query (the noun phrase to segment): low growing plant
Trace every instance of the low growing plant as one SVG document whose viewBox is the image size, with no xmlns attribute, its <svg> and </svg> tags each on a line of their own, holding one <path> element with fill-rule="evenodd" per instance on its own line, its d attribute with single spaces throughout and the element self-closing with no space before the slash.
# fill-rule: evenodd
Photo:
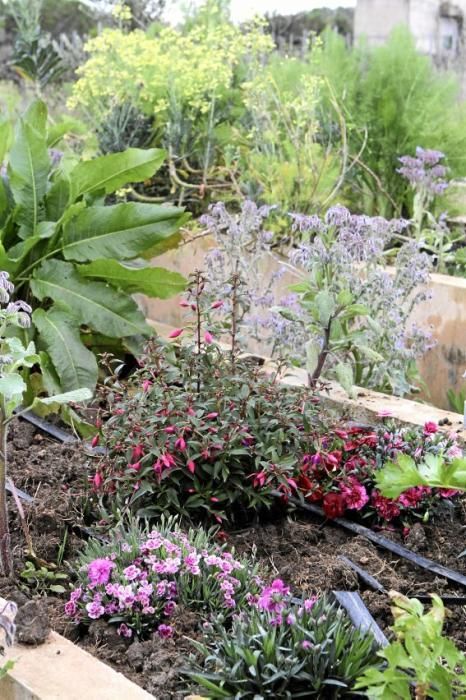
<svg viewBox="0 0 466 700">
<path fill-rule="evenodd" d="M 426 471 L 431 464 L 431 475 L 434 468 L 443 465 L 444 475 L 456 473 L 458 464 L 465 462 L 461 458 L 463 453 L 455 438 L 439 431 L 435 423 L 429 422 L 422 428 L 398 428 L 388 425 L 373 430 L 362 427 L 341 427 L 328 432 L 315 439 L 312 452 L 304 456 L 296 482 L 303 497 L 308 501 L 321 504 L 327 517 L 331 518 L 340 517 L 348 513 L 358 513 L 364 517 L 376 517 L 385 522 L 401 521 L 408 529 L 413 517 L 428 518 L 438 502 L 445 498 L 450 498 L 456 494 L 452 479 L 442 481 L 441 477 L 426 479 L 416 470 L 413 458 L 424 461 Z M 393 464 L 387 464 L 388 460 L 394 460 Z"/>
<path fill-rule="evenodd" d="M 309 598 L 300 602 L 291 600 L 290 589 L 279 579 L 264 588 L 251 604 L 250 609 L 243 611 L 233 619 L 231 630 L 215 623 L 206 631 L 204 643 L 193 642 L 199 656 L 190 658 L 190 677 L 208 692 L 208 698 L 288 698 L 311 697 L 332 699 L 350 697 L 353 686 L 359 674 L 376 662 L 375 645 L 372 637 L 355 629 L 343 611 L 325 598 Z"/>
<path fill-rule="evenodd" d="M 392 611 L 394 618 L 393 630 L 396 639 L 378 653 L 379 658 L 384 662 L 384 666 L 367 668 L 356 684 L 355 688 L 363 691 L 368 698 L 387 700 L 408 700 L 414 696 L 418 700 L 443 700 L 464 699 L 466 695 L 466 657 L 455 645 L 453 641 L 443 636 L 443 628 L 446 612 L 441 598 L 433 593 L 431 609 L 426 612 L 420 601 L 392 592 Z"/>
<path fill-rule="evenodd" d="M 251 560 L 235 557 L 234 553 L 211 541 L 212 534 L 198 528 L 183 532 L 173 519 L 163 520 L 157 529 L 121 528 L 110 533 L 109 543 L 103 544 L 95 540 L 89 543 L 79 560 L 78 581 L 65 607 L 65 613 L 76 622 L 88 624 L 100 618 L 118 626 L 118 634 L 128 638 L 133 636 L 146 637 L 157 631 L 162 638 L 172 635 L 171 619 L 178 605 L 197 611 L 202 619 L 214 616 L 224 624 L 234 612 L 243 608 L 251 596 L 259 593 L 261 582 L 257 567 Z"/>
<path fill-rule="evenodd" d="M 111 346 L 116 352 L 136 350 L 142 346 L 141 340 L 152 332 L 132 296 L 135 292 L 165 298 L 184 289 L 185 280 L 177 273 L 149 266 L 146 261 L 171 244 L 184 216 L 179 208 L 131 202 L 105 206 L 105 198 L 127 183 L 148 178 L 159 168 L 165 157 L 164 152 L 157 149 L 142 150 L 134 149 L 85 161 L 49 149 L 51 141 L 55 143 L 64 135 L 62 131 L 47 127 L 47 110 L 44 102 L 34 102 L 17 124 L 13 135 L 9 123 L 0 124 L 0 161 L 7 165 L 0 183 L 0 267 L 8 271 L 23 299 L 35 307 L 30 334 L 43 352 L 43 384 L 47 391 L 72 390 L 85 386 L 94 390 L 97 378 L 97 362 L 91 350 Z"/>
</svg>

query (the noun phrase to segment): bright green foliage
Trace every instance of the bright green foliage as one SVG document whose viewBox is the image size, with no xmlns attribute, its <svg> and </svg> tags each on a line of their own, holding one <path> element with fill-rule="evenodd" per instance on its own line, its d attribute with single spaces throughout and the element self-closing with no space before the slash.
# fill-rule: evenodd
<svg viewBox="0 0 466 700">
<path fill-rule="evenodd" d="M 56 142 L 66 130 L 66 123 L 48 131 L 46 105 L 37 100 L 18 122 L 13 136 L 8 122 L 0 126 L 0 154 L 8 163 L 7 176 L 0 183 L 0 220 L 3 224 L 0 234 L 0 267 L 8 271 L 22 297 L 34 307 L 33 326 L 38 346 L 48 354 L 48 371 L 43 373 L 44 387 L 49 391 L 77 389 L 86 386 L 93 390 L 97 379 L 97 364 L 91 350 L 97 333 L 100 347 L 108 340 L 114 349 L 135 348 L 140 337 L 150 335 L 150 329 L 131 295 L 138 292 L 163 298 L 184 290 L 185 281 L 181 275 L 159 268 L 152 268 L 142 258 L 149 258 L 160 243 L 169 248 L 184 217 L 182 209 L 146 203 L 122 203 L 105 206 L 105 197 L 128 183 L 150 178 L 164 161 L 164 151 L 131 149 L 86 161 L 77 161 L 68 154 L 57 164 L 52 163 L 49 145 Z M 85 330 L 86 346 L 81 338 Z"/>
<path fill-rule="evenodd" d="M 415 696 L 417 700 L 425 700 L 429 698 L 436 700 L 464 700 L 466 696 L 466 658 L 451 640 L 442 636 L 445 612 L 442 600 L 436 595 L 432 595 L 432 607 L 428 612 L 424 612 L 424 607 L 417 599 L 409 599 L 397 593 L 392 593 L 395 641 L 377 653 L 386 664 L 384 670 L 374 667 L 367 669 L 358 681 L 355 687 L 364 691 L 369 699 L 394 700 L 408 700 L 413 697 L 411 686 L 415 685 Z"/>
<path fill-rule="evenodd" d="M 314 55 L 314 70 L 326 80 L 327 95 L 322 104 L 323 131 L 330 131 L 337 127 L 332 116 L 331 101 L 336 98 L 344 115 L 348 130 L 348 146 L 352 156 L 361 153 L 347 180 L 347 191 L 354 201 L 354 208 L 365 213 L 377 213 L 388 216 L 410 213 L 412 196 L 401 176 L 396 172 L 399 155 L 415 152 L 416 147 L 437 148 L 445 153 L 453 175 L 464 175 L 466 171 L 466 111 L 458 101 L 459 88 L 455 78 L 443 72 L 437 73 L 429 58 L 418 53 L 413 40 L 407 30 L 399 28 L 384 46 L 369 49 L 363 45 L 355 48 L 346 47 L 344 39 L 330 31 L 324 38 L 323 51 Z"/>
<path fill-rule="evenodd" d="M 307 65 L 294 59 L 280 59 L 272 58 L 268 66 L 255 73 L 251 80 L 243 84 L 243 94 L 246 111 L 244 121 L 246 126 L 238 141 L 245 144 L 240 150 L 241 179 L 247 192 L 260 195 L 260 199 L 271 205 L 279 204 L 282 211 L 316 212 L 334 201 L 347 166 L 346 160 L 340 149 L 340 143 L 335 142 L 332 148 L 325 148 L 319 117 L 319 105 L 321 100 L 322 80 L 310 72 Z"/>
<path fill-rule="evenodd" d="M 450 489 L 466 491 L 466 458 L 456 458 L 449 462 L 445 462 L 442 455 L 425 454 L 424 461 L 417 466 L 411 456 L 399 453 L 396 461 L 385 464 L 383 468 L 376 472 L 376 479 L 377 487 L 385 497 L 396 499 L 401 493 L 410 488 L 418 486 L 427 486 L 435 488 Z"/>
</svg>

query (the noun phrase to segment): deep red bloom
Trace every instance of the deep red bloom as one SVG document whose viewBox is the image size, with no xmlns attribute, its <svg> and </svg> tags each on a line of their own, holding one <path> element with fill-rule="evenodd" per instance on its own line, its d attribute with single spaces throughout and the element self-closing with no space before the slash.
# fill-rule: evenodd
<svg viewBox="0 0 466 700">
<path fill-rule="evenodd" d="M 344 514 L 345 510 L 345 498 L 340 494 L 331 492 L 326 494 L 323 499 L 323 509 L 326 517 L 331 519 L 335 518 L 340 517 Z"/>
<path fill-rule="evenodd" d="M 92 438 L 91 445 L 92 448 L 96 447 L 99 443 L 100 439 L 100 435 L 98 434 Z"/>
<path fill-rule="evenodd" d="M 187 464 L 187 467 L 189 471 L 190 471 L 193 475 L 195 471 L 195 463 L 193 460 L 189 460 Z"/>
<path fill-rule="evenodd" d="M 101 486 L 103 482 L 103 479 L 100 473 L 98 472 L 96 472 L 93 478 L 93 486 L 95 490 L 99 489 Z"/>
<path fill-rule="evenodd" d="M 373 490 L 371 497 L 371 501 L 377 512 L 383 519 L 389 521 L 399 516 L 400 512 L 400 509 L 396 502 L 391 499 L 383 497 L 377 490 Z"/>
</svg>

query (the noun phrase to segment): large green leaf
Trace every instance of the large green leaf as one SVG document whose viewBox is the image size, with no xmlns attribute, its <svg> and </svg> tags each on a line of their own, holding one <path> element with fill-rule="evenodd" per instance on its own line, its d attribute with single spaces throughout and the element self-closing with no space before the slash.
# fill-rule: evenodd
<svg viewBox="0 0 466 700">
<path fill-rule="evenodd" d="M 78 273 L 88 278 L 106 279 L 112 286 L 122 288 L 129 293 L 142 293 L 148 296 L 165 299 L 185 291 L 187 281 L 181 274 L 158 267 L 132 267 L 124 265 L 115 260 L 98 259 L 86 265 L 77 266 Z"/>
<path fill-rule="evenodd" d="M 111 337 L 122 337 L 150 333 L 150 329 L 145 322 L 144 317 L 134 301 L 128 295 L 117 292 L 109 286 L 101 282 L 92 282 L 80 277 L 71 263 L 51 259 L 43 262 L 35 271 L 31 283 L 32 292 L 40 301 L 49 298 L 62 305 L 67 306 L 80 323 L 86 324 L 92 328 Z"/>
<path fill-rule="evenodd" d="M 156 205 L 133 203 L 123 203 L 112 206 L 89 207 L 80 211 L 64 224 L 63 247 L 63 254 L 66 259 L 82 262 L 103 258 L 131 259 L 137 257 L 161 240 L 168 238 L 178 230 L 180 218 L 184 215 L 180 208 Z"/>
<path fill-rule="evenodd" d="M 9 170 L 10 184 L 17 207 L 16 222 L 21 226 L 20 235 L 23 239 L 33 234 L 41 216 L 41 210 L 46 190 L 50 164 L 46 141 L 46 127 L 47 111 L 43 102 L 35 102 L 23 118 L 19 120 L 15 135 L 15 139 L 9 154 Z"/>
<path fill-rule="evenodd" d="M 41 398 L 35 398 L 35 399 L 31 407 L 33 409 L 36 404 L 40 405 L 61 404 L 76 403 L 86 401 L 92 399 L 92 392 L 86 388 L 82 388 L 80 389 L 66 392 L 61 394 L 53 395 L 49 397 Z"/>
<path fill-rule="evenodd" d="M 3 119 L 0 123 L 0 165 L 3 164 L 4 159 L 9 147 L 11 141 L 12 129 L 11 124 L 9 120 Z"/>
<path fill-rule="evenodd" d="M 160 149 L 142 149 L 130 148 L 123 152 L 106 155 L 87 161 L 80 162 L 70 173 L 71 195 L 71 201 L 75 201 L 80 196 L 92 193 L 104 192 L 108 194 L 129 183 L 142 181 L 152 177 L 162 164 L 166 156 L 166 152 Z"/>
<path fill-rule="evenodd" d="M 85 347 L 81 340 L 77 322 L 68 312 L 53 307 L 46 312 L 42 309 L 36 309 L 33 314 L 33 321 L 39 333 L 40 339 L 52 360 L 60 380 L 61 387 L 67 391 L 87 387 L 93 390 L 97 382 L 98 370 L 96 358 L 92 352 Z"/>
</svg>

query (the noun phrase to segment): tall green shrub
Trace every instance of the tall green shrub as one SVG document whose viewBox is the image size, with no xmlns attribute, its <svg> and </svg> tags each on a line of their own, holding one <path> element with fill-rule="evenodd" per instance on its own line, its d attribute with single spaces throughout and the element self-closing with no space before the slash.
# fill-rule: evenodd
<svg viewBox="0 0 466 700">
<path fill-rule="evenodd" d="M 347 182 L 355 207 L 368 213 L 378 213 L 388 216 L 410 213 L 412 195 L 396 170 L 399 166 L 397 159 L 400 155 L 415 152 L 416 146 L 441 149 L 445 154 L 454 175 L 464 175 L 466 171 L 466 110 L 459 102 L 459 86 L 452 74 L 436 71 L 430 58 L 419 53 L 412 37 L 406 29 L 401 27 L 394 31 L 386 45 L 370 49 L 363 44 L 355 48 L 347 48 L 342 38 L 330 32 L 325 35 L 323 49 L 316 53 L 312 63 L 315 71 L 324 78 L 326 86 L 320 115 L 329 130 L 330 98 L 335 95 L 343 111 L 348 129 L 349 147 L 352 155 L 361 154 Z"/>
</svg>

